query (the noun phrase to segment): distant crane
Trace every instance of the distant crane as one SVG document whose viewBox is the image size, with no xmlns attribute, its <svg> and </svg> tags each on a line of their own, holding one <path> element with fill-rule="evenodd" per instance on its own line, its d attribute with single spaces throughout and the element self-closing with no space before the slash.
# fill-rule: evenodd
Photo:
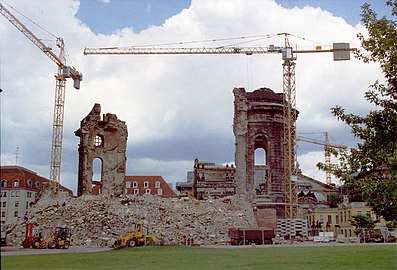
<svg viewBox="0 0 397 270">
<path fill-rule="evenodd" d="M 63 132 L 64 112 L 65 92 L 66 78 L 72 78 L 74 82 L 74 89 L 80 89 L 80 81 L 82 81 L 82 74 L 77 71 L 74 67 L 68 66 L 66 65 L 65 50 L 63 38 L 57 38 L 56 43 L 60 51 L 58 56 L 53 52 L 51 48 L 47 46 L 38 38 L 7 9 L 0 2 L 0 13 L 10 22 L 45 54 L 58 66 L 58 72 L 55 77 L 56 81 L 53 128 L 52 135 L 52 145 L 50 171 L 50 177 L 54 190 L 57 192 L 59 188 L 60 180 L 60 171 L 62 152 L 62 140 Z"/>
<path fill-rule="evenodd" d="M 321 141 L 301 136 L 296 136 L 296 141 L 301 141 L 310 143 L 315 144 L 322 145 L 324 146 L 325 164 L 328 169 L 330 168 L 331 164 L 331 148 L 346 149 L 347 147 L 346 145 L 340 144 L 336 144 L 330 143 L 329 138 L 328 132 L 324 132 L 325 137 L 325 141 Z M 327 184 L 331 184 L 331 172 L 327 171 L 326 172 L 326 182 Z"/>
<path fill-rule="evenodd" d="M 313 50 L 294 50 L 290 44 L 288 38 L 289 33 L 280 33 L 276 35 L 284 35 L 284 46 L 281 47 L 272 45 L 268 47 L 234 47 L 194 48 L 167 48 L 145 47 L 133 47 L 87 48 L 84 49 L 84 55 L 91 55 L 105 54 L 110 55 L 137 55 L 160 54 L 241 54 L 249 55 L 256 54 L 282 54 L 283 64 L 283 108 L 284 130 L 283 134 L 284 150 L 284 166 L 285 204 L 285 218 L 296 218 L 298 213 L 298 199 L 296 191 L 296 186 L 292 179 L 295 168 L 295 124 L 297 117 L 296 109 L 295 70 L 295 62 L 296 58 L 295 54 L 304 53 L 314 53 L 333 52 L 335 61 L 344 60 L 349 60 L 351 51 L 349 43 L 334 43 L 333 48 L 328 50 L 317 47 Z"/>
</svg>

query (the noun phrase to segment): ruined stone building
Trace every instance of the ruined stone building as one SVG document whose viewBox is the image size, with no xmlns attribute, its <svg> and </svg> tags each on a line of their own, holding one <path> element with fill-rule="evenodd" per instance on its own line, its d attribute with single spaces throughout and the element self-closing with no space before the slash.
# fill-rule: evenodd
<svg viewBox="0 0 397 270">
<path fill-rule="evenodd" d="M 93 180 L 93 164 L 95 159 L 99 159 L 101 163 L 101 180 L 100 178 L 101 194 L 118 195 L 123 193 L 124 182 L 126 163 L 126 150 L 128 133 L 126 123 L 118 119 L 116 115 L 108 113 L 101 116 L 101 105 L 96 103 L 90 113 L 81 121 L 79 129 L 75 133 L 76 136 L 80 137 L 79 152 L 78 183 L 78 196 L 85 194 L 92 194 Z"/>
<path fill-rule="evenodd" d="M 235 195 L 236 193 L 235 175 L 236 169 L 233 165 L 224 165 L 206 161 L 201 161 L 197 158 L 194 160 L 193 171 L 188 172 L 187 182 L 178 182 L 176 185 L 176 189 L 182 194 L 186 194 L 191 193 L 194 197 L 198 199 L 217 198 Z"/>
<path fill-rule="evenodd" d="M 215 197 L 215 198 L 234 195 L 236 193 L 235 176 L 235 168 L 232 164 L 231 166 L 227 165 L 216 164 L 212 162 L 206 162 L 195 159 L 194 164 L 194 171 L 193 190 L 195 198 L 200 199 L 205 199 L 211 197 Z"/>
<path fill-rule="evenodd" d="M 275 92 L 267 88 L 261 88 L 251 92 L 246 92 L 244 88 L 236 88 L 233 90 L 234 96 L 234 120 L 233 129 L 235 136 L 235 156 L 237 187 L 238 192 L 252 194 L 257 214 L 258 225 L 270 227 L 275 227 L 277 218 L 284 218 L 284 194 L 283 171 L 283 94 Z"/>
</svg>

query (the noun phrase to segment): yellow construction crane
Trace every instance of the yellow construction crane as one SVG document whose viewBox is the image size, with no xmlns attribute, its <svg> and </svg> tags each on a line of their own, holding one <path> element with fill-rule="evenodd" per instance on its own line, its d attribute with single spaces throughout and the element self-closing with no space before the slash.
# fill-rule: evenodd
<svg viewBox="0 0 397 270">
<path fill-rule="evenodd" d="M 288 39 L 289 33 L 280 33 L 276 35 L 284 36 L 284 46 L 278 46 L 271 45 L 267 47 L 238 47 L 234 46 L 230 47 L 225 46 L 221 47 L 207 48 L 177 48 L 135 47 L 88 48 L 84 49 L 84 55 L 96 55 L 100 54 L 111 55 L 147 55 L 160 54 L 164 55 L 177 54 L 243 54 L 247 55 L 258 54 L 282 54 L 283 64 L 283 95 L 284 141 L 284 173 L 285 195 L 285 218 L 296 218 L 298 211 L 298 200 L 296 192 L 296 187 L 292 179 L 295 169 L 295 124 L 297 116 L 296 110 L 295 67 L 296 54 L 303 53 L 316 53 L 333 52 L 335 61 L 344 60 L 349 60 L 351 51 L 349 43 L 334 43 L 332 49 L 324 49 L 317 47 L 312 50 L 294 50 L 290 44 Z"/>
<path fill-rule="evenodd" d="M 330 143 L 329 139 L 329 135 L 328 132 L 324 132 L 325 140 L 323 141 L 313 139 L 301 136 L 296 136 L 296 141 L 301 141 L 310 143 L 314 144 L 323 145 L 324 147 L 325 162 L 326 168 L 329 169 L 331 165 L 331 148 L 346 149 L 347 147 L 346 145 L 340 144 L 336 144 Z M 326 173 L 326 182 L 327 184 L 331 184 L 331 173 L 327 169 Z"/>
<path fill-rule="evenodd" d="M 60 179 L 60 171 L 62 152 L 62 138 L 63 132 L 64 112 L 65 92 L 66 78 L 72 78 L 74 82 L 74 89 L 80 89 L 80 81 L 82 81 L 82 74 L 78 72 L 75 68 L 67 65 L 66 63 L 64 42 L 62 38 L 57 38 L 56 44 L 59 48 L 59 57 L 54 53 L 51 48 L 47 46 L 38 38 L 23 24 L 7 9 L 0 2 L 0 13 L 10 22 L 45 54 L 58 66 L 58 74 L 55 76 L 56 82 L 53 127 L 52 134 L 52 149 L 51 154 L 50 177 L 54 190 L 57 192 L 59 187 Z"/>
</svg>

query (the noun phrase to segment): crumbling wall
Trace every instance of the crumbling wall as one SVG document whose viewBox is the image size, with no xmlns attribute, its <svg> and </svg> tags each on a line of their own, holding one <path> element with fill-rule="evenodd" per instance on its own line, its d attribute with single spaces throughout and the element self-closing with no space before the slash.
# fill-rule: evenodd
<svg viewBox="0 0 397 270">
<path fill-rule="evenodd" d="M 93 163 L 96 158 L 100 159 L 102 163 L 101 179 L 101 193 L 111 195 L 119 195 L 123 193 L 123 186 L 125 174 L 126 158 L 126 150 L 128 133 L 126 123 L 118 119 L 116 115 L 108 113 L 103 115 L 103 119 L 101 119 L 101 109 L 100 104 L 95 104 L 91 112 L 81 121 L 80 128 L 74 134 L 80 138 L 79 150 L 78 185 L 78 195 L 88 194 L 92 194 L 93 174 Z"/>
</svg>

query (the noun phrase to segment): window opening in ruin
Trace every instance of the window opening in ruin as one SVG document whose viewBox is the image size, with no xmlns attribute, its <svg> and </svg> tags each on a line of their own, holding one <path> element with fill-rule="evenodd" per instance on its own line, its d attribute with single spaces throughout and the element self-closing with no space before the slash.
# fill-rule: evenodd
<svg viewBox="0 0 397 270">
<path fill-rule="evenodd" d="M 6 180 L 2 180 L 1 183 L 1 187 L 6 187 L 7 185 L 7 181 Z"/>
<path fill-rule="evenodd" d="M 102 181 L 102 173 L 103 163 L 101 159 L 99 158 L 95 158 L 93 162 L 93 180 L 96 181 Z"/>
<path fill-rule="evenodd" d="M 97 134 L 94 139 L 94 146 L 98 147 L 103 146 L 103 136 Z"/>
<path fill-rule="evenodd" d="M 144 188 L 148 188 L 149 187 L 149 183 L 150 182 L 146 181 L 144 183 Z"/>
<path fill-rule="evenodd" d="M 254 157 L 255 161 L 254 163 L 256 166 L 261 165 L 266 165 L 266 152 L 264 148 L 257 148 L 256 150 L 255 148 Z"/>
<path fill-rule="evenodd" d="M 133 183 L 133 188 L 138 188 L 138 183 L 139 182 L 135 181 Z"/>
<path fill-rule="evenodd" d="M 126 187 L 127 189 L 131 188 L 131 182 L 130 181 L 126 181 Z"/>
<path fill-rule="evenodd" d="M 263 148 L 256 148 L 254 152 L 254 185 L 258 195 L 261 194 L 265 194 L 267 193 L 266 180 L 266 150 Z"/>
<path fill-rule="evenodd" d="M 32 183 L 33 181 L 29 179 L 27 182 L 29 188 L 30 187 L 31 188 L 32 187 Z"/>
</svg>

